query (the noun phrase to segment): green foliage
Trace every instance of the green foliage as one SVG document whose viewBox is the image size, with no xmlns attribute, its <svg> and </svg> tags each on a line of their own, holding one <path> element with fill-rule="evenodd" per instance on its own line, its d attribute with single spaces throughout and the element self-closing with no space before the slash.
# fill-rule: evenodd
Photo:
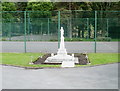
<svg viewBox="0 0 120 91">
<path fill-rule="evenodd" d="M 0 39 L 3 41 L 7 41 L 7 39 L 5 38 Z"/>
<path fill-rule="evenodd" d="M 36 11 L 34 12 L 30 12 L 29 15 L 31 19 L 32 17 L 32 25 L 36 25 L 36 27 L 41 27 L 41 22 L 44 26 L 44 24 L 47 24 L 46 19 L 52 17 L 52 13 L 51 10 L 53 10 L 53 3 L 51 2 L 28 2 L 27 5 L 26 10 L 29 11 Z M 47 18 L 45 19 L 39 19 L 41 18 Z"/>
<path fill-rule="evenodd" d="M 16 11 L 17 9 L 15 3 L 9 2 L 3 2 L 2 5 L 2 11 Z M 2 16 L 4 19 L 9 18 L 13 18 L 14 17 L 12 13 L 3 13 Z"/>
<path fill-rule="evenodd" d="M 16 11 L 17 9 L 15 3 L 9 2 L 3 2 L 2 5 L 2 11 Z"/>
<path fill-rule="evenodd" d="M 2 3 L 0 1 L 0 11 L 2 11 Z"/>
<path fill-rule="evenodd" d="M 9 18 L 7 19 L 13 18 L 13 14 L 11 13 L 3 13 L 2 16 L 2 18 L 6 19 Z"/>
<path fill-rule="evenodd" d="M 65 41 L 83 41 L 83 39 L 79 38 L 65 38 Z"/>
<path fill-rule="evenodd" d="M 109 29 L 109 36 L 111 36 L 113 38 L 120 39 L 120 33 L 119 29 L 120 31 L 120 26 L 111 26 Z"/>
<path fill-rule="evenodd" d="M 33 2 L 29 2 L 27 5 L 27 8 L 28 10 L 39 11 L 37 10 L 42 11 L 47 11 L 52 10 L 53 6 L 52 7 L 52 3 L 48 2 L 36 2 L 38 3 Z"/>
<path fill-rule="evenodd" d="M 61 26 L 63 26 L 66 31 L 67 29 L 66 35 L 64 36 L 72 38 L 71 37 L 71 36 L 75 38 L 80 37 L 80 38 L 84 38 L 88 37 L 90 38 L 94 38 L 94 26 L 95 18 L 94 14 L 95 14 L 94 10 L 101 10 L 97 12 L 97 36 L 100 36 L 105 37 L 106 31 L 111 38 L 117 38 L 119 37 L 119 33 L 117 31 L 119 30 L 120 20 L 119 21 L 120 13 L 118 12 L 107 12 L 107 10 L 120 10 L 120 2 L 54 2 L 54 3 L 47 1 L 49 2 L 20 2 L 16 3 L 6 2 L 2 3 L 3 12 L 4 11 L 35 11 L 33 12 L 27 12 L 26 16 L 27 18 L 27 27 L 28 25 L 27 30 L 29 29 L 30 30 L 29 33 L 38 34 L 40 34 L 40 31 L 44 31 L 42 32 L 47 33 L 48 29 L 48 24 L 54 24 L 52 25 L 50 25 L 50 31 L 52 31 L 56 33 L 58 26 L 57 28 L 58 20 L 58 12 L 53 10 L 57 10 L 61 11 L 60 14 L 60 18 Z M 2 14 L 2 18 L 6 19 L 5 20 L 5 22 L 3 19 L 3 26 L 2 26 L 4 32 L 6 32 L 10 30 L 10 27 L 6 28 L 6 26 L 8 23 L 13 21 L 11 28 L 12 32 L 24 32 L 23 25 L 24 25 L 24 13 L 22 12 L 7 12 Z M 100 39 L 101 41 L 103 40 L 108 41 L 111 39 Z M 69 39 L 66 41 L 74 41 L 70 39 Z M 108 27 L 107 24 L 107 19 L 109 19 L 108 23 Z M 83 10 L 81 11 L 73 11 L 75 10 Z M 51 28 L 51 26 L 55 27 L 56 28 Z M 87 18 L 89 18 L 89 19 L 87 23 Z M 111 20 L 115 18 L 117 19 L 115 20 Z M 79 42 L 79 38 L 78 40 L 74 39 Z M 49 23 L 48 22 L 48 17 L 49 19 Z M 88 31 L 89 31 L 89 33 L 85 32 Z M 9 20 L 10 18 L 11 20 L 10 22 Z M 19 23 L 23 23 L 23 24 L 19 24 Z M 118 34 L 117 37 L 116 36 L 116 34 Z M 3 28 L 4 25 L 5 28 Z M 65 11 L 68 10 L 70 11 Z M 90 11 L 85 11 L 88 10 Z"/>
<path fill-rule="evenodd" d="M 109 37 L 99 37 L 98 36 L 97 41 L 111 41 L 111 38 Z"/>
<path fill-rule="evenodd" d="M 42 17 L 47 17 L 51 16 L 51 12 L 46 12 L 49 11 L 53 10 L 53 3 L 51 2 L 28 2 L 26 10 L 31 11 L 42 11 L 40 12 L 36 12 L 31 14 L 31 17 L 39 18 L 41 17 L 44 18 Z"/>
<path fill-rule="evenodd" d="M 16 3 L 17 9 L 17 10 L 21 11 L 25 11 L 27 6 L 27 2 L 18 2 Z"/>
</svg>

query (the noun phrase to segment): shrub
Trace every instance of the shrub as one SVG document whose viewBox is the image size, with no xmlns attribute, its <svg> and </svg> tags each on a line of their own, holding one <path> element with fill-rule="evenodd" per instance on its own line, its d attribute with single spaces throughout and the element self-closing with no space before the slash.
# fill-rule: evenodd
<svg viewBox="0 0 120 91">
<path fill-rule="evenodd" d="M 59 41 L 56 39 L 52 39 L 49 41 Z"/>
<path fill-rule="evenodd" d="M 65 41 L 83 41 L 83 39 L 79 38 L 65 38 Z"/>
<path fill-rule="evenodd" d="M 111 41 L 111 38 L 109 37 L 98 37 L 97 40 L 100 41 Z"/>
<path fill-rule="evenodd" d="M 7 39 L 6 38 L 2 38 L 2 41 L 7 41 Z"/>
</svg>

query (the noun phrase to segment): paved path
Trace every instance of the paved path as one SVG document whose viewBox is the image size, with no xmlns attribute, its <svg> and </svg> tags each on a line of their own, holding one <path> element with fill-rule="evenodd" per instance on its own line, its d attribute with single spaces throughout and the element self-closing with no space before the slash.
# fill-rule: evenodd
<svg viewBox="0 0 120 91">
<path fill-rule="evenodd" d="M 58 49 L 58 43 L 56 42 L 27 42 L 27 52 L 42 52 L 47 53 L 45 52 L 52 53 L 56 53 Z M 87 52 L 89 53 L 94 52 L 94 42 L 65 42 L 65 45 L 68 53 L 80 53 Z M 2 51 L 5 52 L 24 52 L 24 42 L 11 42 L 5 41 L 3 42 L 2 43 Z M 114 53 L 118 52 L 118 42 L 97 42 L 97 52 L 109 52 Z"/>
<path fill-rule="evenodd" d="M 90 67 L 82 68 L 84 67 L 74 68 L 53 68 L 47 69 L 49 68 L 43 69 L 33 70 L 29 70 L 21 68 L 5 66 L 3 66 L 3 71 L 2 69 L 3 76 L 3 80 L 2 84 L 4 89 L 117 89 L 118 87 L 118 65 L 117 63 L 115 64 L 104 65 L 100 66 Z M 1 72 L 1 68 L 0 70 Z"/>
</svg>

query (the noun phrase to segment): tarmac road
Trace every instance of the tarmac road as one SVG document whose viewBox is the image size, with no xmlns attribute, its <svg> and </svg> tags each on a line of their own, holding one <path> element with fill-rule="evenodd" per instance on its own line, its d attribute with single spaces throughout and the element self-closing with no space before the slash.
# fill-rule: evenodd
<svg viewBox="0 0 120 91">
<path fill-rule="evenodd" d="M 14 67 L 8 66 L 2 66 L 2 77 L 3 75 L 2 80 L 3 78 L 2 87 L 4 89 L 118 89 L 118 65 L 116 62 L 115 64 L 111 64 L 98 66 L 92 67 L 88 67 L 70 68 L 49 68 L 33 70 Z M 1 72 L 1 68 L 0 70 Z"/>
</svg>

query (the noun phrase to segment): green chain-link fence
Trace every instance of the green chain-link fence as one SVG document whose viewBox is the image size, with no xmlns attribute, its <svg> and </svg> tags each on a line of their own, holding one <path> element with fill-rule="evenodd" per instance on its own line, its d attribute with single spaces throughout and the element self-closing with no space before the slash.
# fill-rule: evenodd
<svg viewBox="0 0 120 91">
<path fill-rule="evenodd" d="M 64 37 L 65 35 L 65 41 L 94 41 L 94 47 L 93 49 L 95 53 L 97 48 L 97 44 L 96 41 L 115 41 L 119 39 L 120 29 L 120 11 L 80 11 L 75 10 L 71 11 L 2 11 L 2 40 L 5 41 L 24 41 L 24 48 L 26 53 L 26 42 L 29 41 L 58 41 L 58 48 L 59 46 L 60 34 L 59 30 L 61 26 L 64 28 L 65 32 Z"/>
</svg>

